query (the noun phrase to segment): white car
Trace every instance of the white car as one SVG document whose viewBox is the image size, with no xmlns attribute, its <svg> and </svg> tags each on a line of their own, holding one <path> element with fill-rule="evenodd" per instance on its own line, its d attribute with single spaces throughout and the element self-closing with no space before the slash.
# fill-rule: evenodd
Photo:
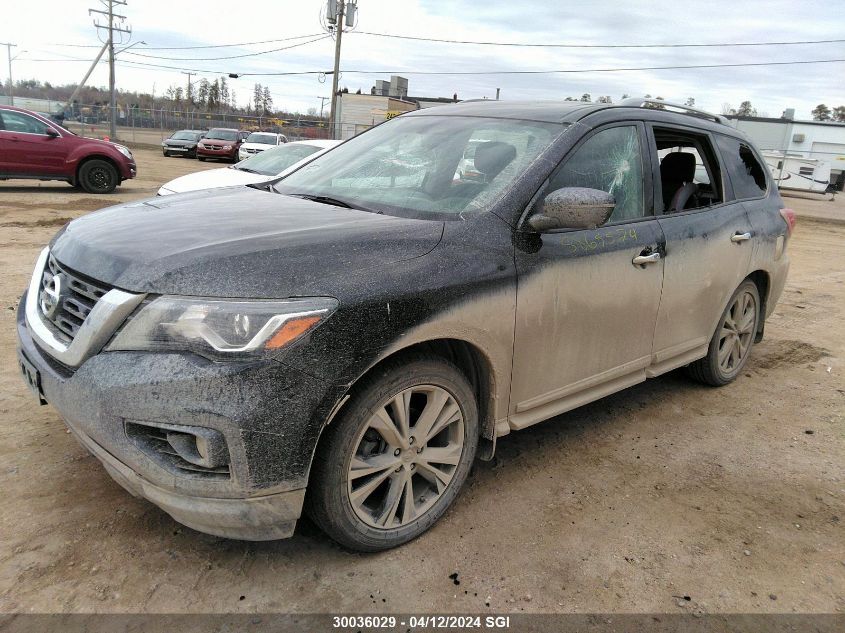
<svg viewBox="0 0 845 633">
<path fill-rule="evenodd" d="M 243 160 L 255 154 L 288 142 L 286 136 L 281 134 L 266 132 L 251 132 L 239 149 L 239 160 Z"/>
<path fill-rule="evenodd" d="M 274 180 L 291 172 L 333 148 L 341 142 L 333 140 L 307 140 L 287 143 L 262 152 L 228 167 L 196 172 L 171 180 L 160 187 L 158 195 L 167 195 L 212 188 L 260 183 Z"/>
</svg>

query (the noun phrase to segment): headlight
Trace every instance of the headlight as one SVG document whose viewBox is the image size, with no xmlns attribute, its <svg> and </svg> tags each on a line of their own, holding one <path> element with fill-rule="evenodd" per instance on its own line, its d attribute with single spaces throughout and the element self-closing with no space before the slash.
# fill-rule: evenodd
<svg viewBox="0 0 845 633">
<path fill-rule="evenodd" d="M 133 157 L 131 151 L 126 147 L 121 145 L 115 144 L 115 148 L 121 153 L 125 156 L 130 159 Z"/>
<path fill-rule="evenodd" d="M 203 299 L 162 296 L 142 307 L 115 336 L 105 350 L 189 351 L 211 358 L 254 357 L 274 352 L 289 345 L 313 329 L 335 311 L 339 303 L 331 297 L 321 297 L 280 301 Z"/>
<path fill-rule="evenodd" d="M 161 145 L 162 147 L 166 147 L 168 146 L 166 142 L 162 142 Z"/>
<path fill-rule="evenodd" d="M 223 148 L 223 150 L 231 150 L 232 148 L 232 146 L 230 145 L 224 145 Z"/>
</svg>

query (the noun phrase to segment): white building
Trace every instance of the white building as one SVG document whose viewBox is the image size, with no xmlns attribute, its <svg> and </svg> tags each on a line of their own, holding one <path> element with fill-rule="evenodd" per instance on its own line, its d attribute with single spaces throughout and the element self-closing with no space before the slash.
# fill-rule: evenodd
<svg viewBox="0 0 845 633">
<path fill-rule="evenodd" d="M 395 75 L 388 81 L 378 79 L 369 94 L 343 92 L 338 95 L 337 108 L 338 129 L 336 138 L 347 139 L 379 123 L 405 112 L 450 103 L 457 102 L 457 94 L 451 98 L 429 97 L 408 97 L 408 79 Z"/>
<path fill-rule="evenodd" d="M 795 121 L 790 115 L 795 111 L 787 110 L 783 118 L 748 117 L 731 115 L 727 116 L 733 126 L 747 134 L 761 151 L 770 152 L 784 152 L 789 155 L 811 158 L 829 162 L 831 167 L 831 180 L 841 191 L 845 178 L 845 123 L 828 121 Z"/>
</svg>

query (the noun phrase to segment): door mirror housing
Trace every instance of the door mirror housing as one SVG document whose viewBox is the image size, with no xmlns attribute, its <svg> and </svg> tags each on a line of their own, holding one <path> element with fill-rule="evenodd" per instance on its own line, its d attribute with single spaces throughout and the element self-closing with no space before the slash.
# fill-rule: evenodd
<svg viewBox="0 0 845 633">
<path fill-rule="evenodd" d="M 49 137 L 51 138 L 55 138 L 60 136 L 58 132 L 53 128 L 51 127 L 47 127 L 45 134 Z"/>
<path fill-rule="evenodd" d="M 615 198 L 609 193 L 595 189 L 579 187 L 567 187 L 553 191 L 546 196 L 541 213 L 535 214 L 529 218 L 528 223 L 535 231 L 542 232 L 561 228 L 578 229 L 586 229 L 595 228 L 605 223 L 610 217 L 615 207 Z"/>
</svg>

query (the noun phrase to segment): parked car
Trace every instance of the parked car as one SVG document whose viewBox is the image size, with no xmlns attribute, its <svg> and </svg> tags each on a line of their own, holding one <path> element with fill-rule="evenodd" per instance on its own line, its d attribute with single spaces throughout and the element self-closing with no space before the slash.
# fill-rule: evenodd
<svg viewBox="0 0 845 633">
<path fill-rule="evenodd" d="M 164 156 L 168 157 L 172 155 L 181 156 L 185 156 L 191 158 L 197 158 L 197 146 L 200 140 L 205 136 L 206 132 L 199 130 L 181 130 L 175 132 L 169 137 L 162 142 L 162 151 Z"/>
<path fill-rule="evenodd" d="M 252 155 L 288 142 L 287 137 L 283 134 L 267 132 L 251 132 L 239 149 L 239 159 L 243 160 Z"/>
<path fill-rule="evenodd" d="M 136 177 L 137 168 L 133 155 L 127 147 L 116 143 L 78 136 L 55 122 L 37 113 L 19 108 L 2 105 L 0 109 L 0 180 L 17 179 L 62 180 L 93 194 L 110 193 L 124 181 Z"/>
<path fill-rule="evenodd" d="M 158 192 L 160 196 L 212 188 L 238 185 L 255 184 L 274 180 L 287 174 L 339 144 L 341 141 L 323 140 L 313 140 L 288 143 L 248 158 L 228 167 L 191 173 L 177 178 L 162 185 Z"/>
<path fill-rule="evenodd" d="M 249 134 L 249 132 L 225 128 L 213 128 L 207 132 L 205 136 L 197 145 L 197 157 L 200 161 L 204 161 L 210 158 L 234 161 L 238 161 L 238 153 L 240 145 Z"/>
<path fill-rule="evenodd" d="M 467 102 L 403 114 L 345 142 L 271 186 L 223 188 L 117 206 L 70 221 L 41 253 L 17 316 L 20 368 L 38 401 L 53 403 L 75 434 L 119 483 L 197 530 L 232 538 L 259 540 L 290 537 L 305 503 L 317 526 L 348 548 L 372 552 L 405 543 L 433 526 L 457 496 L 475 459 L 491 459 L 498 438 L 681 366 L 706 385 L 724 385 L 739 377 L 785 286 L 794 214 L 785 207 L 759 154 L 747 137 L 719 117 L 666 104 L 659 111 L 636 99 L 622 104 Z M 453 178 L 471 139 L 488 139 L 474 149 L 473 167 L 485 176 L 477 182 Z M 709 182 L 694 182 L 699 158 Z"/>
</svg>

